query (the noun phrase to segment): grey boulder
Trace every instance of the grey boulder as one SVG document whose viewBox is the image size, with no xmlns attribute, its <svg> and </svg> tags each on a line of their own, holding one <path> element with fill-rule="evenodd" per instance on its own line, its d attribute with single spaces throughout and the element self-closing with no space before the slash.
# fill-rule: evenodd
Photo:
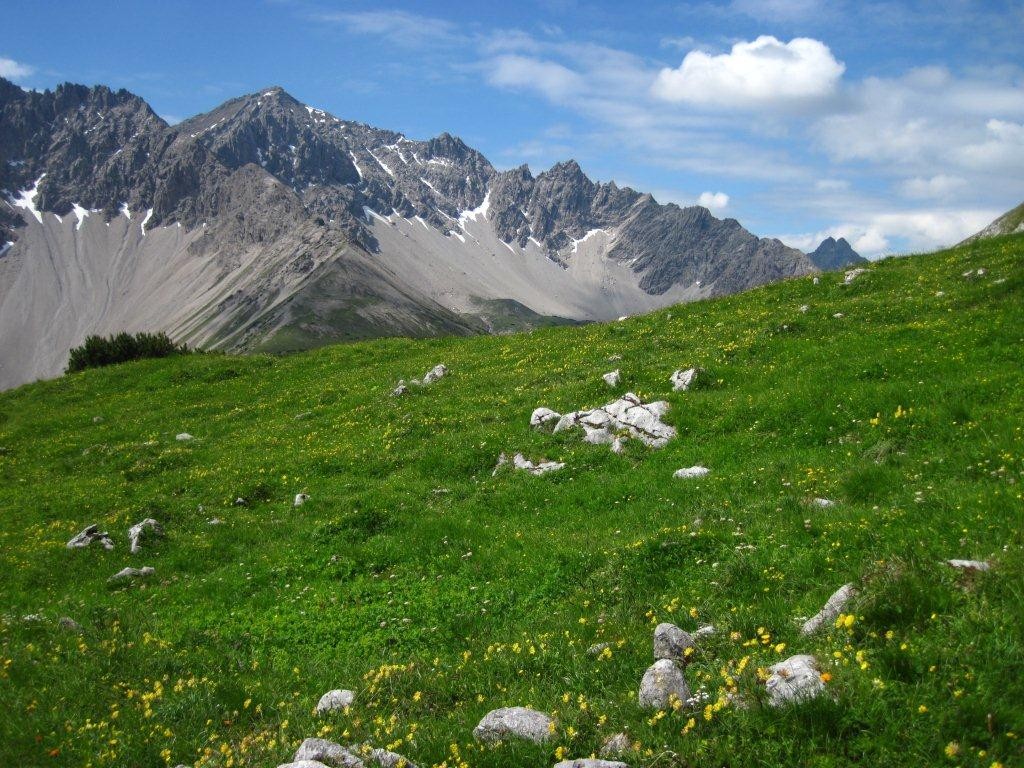
<svg viewBox="0 0 1024 768">
<path fill-rule="evenodd" d="M 810 655 L 795 655 L 768 668 L 770 675 L 765 684 L 771 706 L 777 707 L 792 703 L 804 701 L 815 698 L 823 692 L 825 687 L 818 669 L 816 659 Z"/>
<path fill-rule="evenodd" d="M 128 536 L 130 544 L 130 553 L 135 554 L 141 550 L 142 539 L 148 530 L 154 536 L 161 536 L 163 532 L 162 528 L 156 519 L 148 518 L 130 527 L 128 531 Z"/>
<path fill-rule="evenodd" d="M 844 609 L 857 592 L 853 584 L 845 584 L 833 593 L 820 611 L 814 616 L 806 621 L 801 630 L 804 635 L 809 635 L 819 630 L 821 627 L 831 625 Z"/>
<path fill-rule="evenodd" d="M 317 714 L 321 714 L 332 711 L 343 710 L 351 706 L 355 700 L 355 695 L 353 691 L 345 689 L 335 689 L 323 694 L 318 703 L 316 709 Z"/>
<path fill-rule="evenodd" d="M 107 550 L 112 550 L 114 547 L 114 542 L 107 532 L 100 532 L 97 524 L 88 526 L 66 543 L 68 549 L 89 547 L 93 542 L 98 542 Z"/>
<path fill-rule="evenodd" d="M 688 391 L 697 378 L 699 371 L 697 368 L 690 368 L 685 370 L 678 370 L 674 371 L 670 378 L 674 391 Z"/>
<path fill-rule="evenodd" d="M 639 707 L 646 709 L 667 709 L 675 699 L 685 703 L 690 697 L 690 690 L 682 673 L 673 661 L 666 659 L 662 659 L 655 662 L 645 673 L 642 679 L 638 695 Z"/>
<path fill-rule="evenodd" d="M 695 641 L 691 634 L 671 623 L 663 622 L 656 627 L 653 636 L 653 653 L 655 660 L 667 659 L 686 663 L 695 646 Z"/>
<path fill-rule="evenodd" d="M 513 738 L 527 740 L 538 744 L 549 740 L 553 727 L 553 720 L 546 714 L 527 708 L 518 706 L 492 710 L 485 715 L 473 731 L 474 739 L 483 742 L 493 742 Z"/>
<path fill-rule="evenodd" d="M 555 424 L 560 420 L 562 415 L 546 407 L 538 407 L 532 413 L 530 419 L 530 427 L 539 428 Z"/>
<path fill-rule="evenodd" d="M 364 763 L 359 757 L 337 743 L 321 738 L 307 738 L 302 743 L 293 757 L 293 765 L 306 761 L 310 761 L 336 768 L 361 768 Z"/>
</svg>

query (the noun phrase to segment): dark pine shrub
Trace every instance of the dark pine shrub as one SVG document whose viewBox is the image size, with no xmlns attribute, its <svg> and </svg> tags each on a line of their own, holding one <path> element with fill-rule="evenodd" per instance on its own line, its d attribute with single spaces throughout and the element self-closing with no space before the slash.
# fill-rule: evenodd
<svg viewBox="0 0 1024 768">
<path fill-rule="evenodd" d="M 70 351 L 67 373 L 71 373 L 133 360 L 164 357 L 191 352 L 187 346 L 175 344 L 164 332 L 131 334 L 123 332 L 113 336 L 105 337 L 94 335 L 87 337 L 83 345 Z"/>
</svg>

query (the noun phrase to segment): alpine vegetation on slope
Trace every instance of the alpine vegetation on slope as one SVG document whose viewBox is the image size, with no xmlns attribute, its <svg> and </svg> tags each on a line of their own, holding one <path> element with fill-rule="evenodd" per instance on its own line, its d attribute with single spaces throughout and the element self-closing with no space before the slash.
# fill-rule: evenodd
<svg viewBox="0 0 1024 768">
<path fill-rule="evenodd" d="M 966 244 L 985 239 L 1006 235 L 1024 233 L 1024 202 L 995 220 L 983 229 L 965 240 L 962 244 Z"/>
<path fill-rule="evenodd" d="M 706 208 L 658 204 L 650 194 L 590 180 L 573 160 L 534 175 L 525 167 L 499 172 L 478 152 L 448 133 L 423 141 L 330 115 L 298 101 L 278 87 L 234 99 L 207 113 L 169 127 L 142 99 L 124 91 L 64 84 L 51 92 L 28 92 L 0 79 L 0 298 L 0 388 L 58 373 L 69 351 L 88 335 L 159 330 L 196 348 L 285 351 L 380 335 L 459 335 L 616 318 L 702 297 L 725 294 L 816 270 L 806 255 L 775 240 L 755 237 L 733 219 L 718 220 Z"/>
<path fill-rule="evenodd" d="M 0 765 L 193 766 L 341 765 L 500 768 L 590 764 L 588 755 L 604 755 L 628 766 L 1011 766 L 1020 762 L 1024 713 L 1021 504 L 1024 400 L 1020 369 L 1024 236 L 1010 236 L 926 256 L 882 261 L 848 285 L 834 272 L 614 323 L 472 338 L 386 339 L 334 346 L 293 356 L 175 356 L 95 369 L 0 394 L 0 703 Z M 613 400 L 602 376 L 612 359 L 640 403 L 670 402 L 658 417 L 675 435 L 657 449 L 632 436 L 619 454 L 586 442 L 580 428 L 551 431 L 564 412 Z M 386 394 L 400 376 L 421 375 L 442 361 L 452 373 L 398 398 Z M 147 525 L 136 555 L 123 533 L 146 519 L 160 522 L 161 538 Z M 700 370 L 699 386 L 676 390 L 671 375 L 683 365 Z M 706 465 L 711 473 L 676 480 L 676 469 Z M 536 474 L 546 459 L 564 466 Z M 503 449 L 508 465 L 492 473 Z"/>
</svg>

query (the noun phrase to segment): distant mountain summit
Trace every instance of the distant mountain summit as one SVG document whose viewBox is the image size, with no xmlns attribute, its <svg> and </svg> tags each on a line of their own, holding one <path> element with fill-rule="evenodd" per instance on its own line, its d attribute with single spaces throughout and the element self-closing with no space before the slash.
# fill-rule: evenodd
<svg viewBox="0 0 1024 768">
<path fill-rule="evenodd" d="M 535 175 L 525 166 L 500 172 L 480 153 L 448 133 L 423 141 L 330 114 L 300 102 L 278 86 L 237 98 L 172 127 L 129 91 L 65 84 L 52 91 L 28 92 L 0 78 L 0 388 L 60 372 L 70 349 L 90 333 L 161 330 L 192 345 L 229 350 L 294 350 L 340 340 L 386 335 L 425 335 L 494 332 L 556 322 L 602 320 L 708 296 L 721 295 L 817 270 L 809 257 L 775 239 L 758 238 L 733 219 L 720 220 L 701 206 L 660 205 L 651 195 L 591 179 L 571 159 Z"/>
<path fill-rule="evenodd" d="M 1024 202 L 1015 208 L 1002 215 L 980 231 L 965 240 L 961 245 L 978 240 L 1011 234 L 1024 233 Z"/>
<path fill-rule="evenodd" d="M 840 237 L 838 240 L 829 236 L 812 252 L 808 256 L 815 266 L 822 271 L 831 271 L 866 262 L 867 260 L 858 254 L 849 244 L 845 238 Z"/>
</svg>

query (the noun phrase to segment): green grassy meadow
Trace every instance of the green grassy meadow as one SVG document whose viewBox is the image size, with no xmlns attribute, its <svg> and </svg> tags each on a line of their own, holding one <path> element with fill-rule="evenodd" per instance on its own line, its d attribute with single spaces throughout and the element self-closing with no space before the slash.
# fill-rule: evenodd
<svg viewBox="0 0 1024 768">
<path fill-rule="evenodd" d="M 91 370 L 0 394 L 0 766 L 277 766 L 309 735 L 390 747 L 423 768 L 544 766 L 598 752 L 604 738 L 625 729 L 634 742 L 631 766 L 1024 766 L 1024 235 L 927 255 L 884 260 L 846 287 L 840 273 L 800 279 L 605 325 L 548 328 L 521 335 L 358 342 L 284 357 L 196 355 Z M 627 391 L 673 404 L 666 418 L 680 435 L 660 451 L 631 440 L 622 456 L 583 442 L 579 432 L 552 434 L 529 428 L 530 411 L 541 405 L 563 412 L 602 405 Z M 711 696 L 703 708 L 653 713 L 637 707 L 636 688 L 652 660 L 651 632 L 660 621 L 716 627 L 685 672 L 690 686 Z M 488 709 L 525 704 L 554 715 L 557 731 L 546 745 L 478 746 L 470 732 Z M 764 668 L 795 653 L 813 653 L 828 672 L 827 696 L 780 710 L 765 706 Z M 798 619 L 814 614 L 837 587 L 852 580 L 861 588 L 850 620 L 804 639 Z M 493 470 L 499 452 L 567 462 L 563 471 L 539 477 Z M 116 549 L 67 550 L 65 541 L 94 521 L 114 536 Z M 322 692 L 351 687 L 358 696 L 350 711 L 318 719 L 313 710 Z M 126 528 L 148 516 L 164 525 L 166 536 L 129 555 Z M 398 379 L 416 378 L 441 361 L 451 368 L 447 378 L 397 399 L 388 395 Z M 706 369 L 702 387 L 672 393 L 669 375 L 692 365 Z M 155 567 L 149 580 L 113 585 L 107 579 L 126 565 Z M 968 574 L 944 565 L 946 558 L 989 559 L 990 573 Z M 671 473 L 697 463 L 712 469 L 705 479 L 676 480 Z M 611 391 L 600 375 L 620 367 L 624 383 Z M 597 641 L 612 644 L 600 658 L 585 653 Z M 58 625 L 65 615 L 82 625 L 81 634 Z M 812 506 L 814 496 L 837 501 L 828 509 Z"/>
</svg>

